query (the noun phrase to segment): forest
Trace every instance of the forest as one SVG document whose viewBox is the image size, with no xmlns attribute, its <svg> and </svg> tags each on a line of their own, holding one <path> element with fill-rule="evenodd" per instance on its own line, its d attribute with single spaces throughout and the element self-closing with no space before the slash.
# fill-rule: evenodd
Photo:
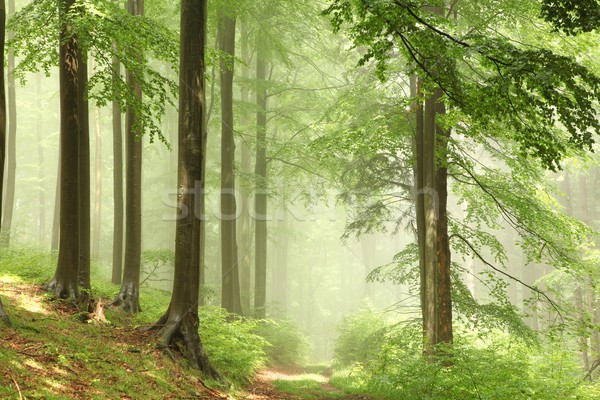
<svg viewBox="0 0 600 400">
<path fill-rule="evenodd" d="M 600 159 L 597 154 L 600 129 L 600 3 L 596 0 L 21 0 L 1 0 L 0 9 L 0 193 L 0 399 L 252 399 L 257 400 L 600 399 L 600 249 L 595 243 L 600 237 Z"/>
</svg>

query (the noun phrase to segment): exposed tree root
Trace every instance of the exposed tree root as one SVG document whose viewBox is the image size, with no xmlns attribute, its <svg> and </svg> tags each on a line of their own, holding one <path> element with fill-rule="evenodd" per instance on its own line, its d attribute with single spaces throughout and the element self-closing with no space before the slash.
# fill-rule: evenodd
<svg viewBox="0 0 600 400">
<path fill-rule="evenodd" d="M 227 383 L 220 373 L 213 367 L 203 349 L 198 332 L 198 318 L 191 313 L 186 313 L 183 317 L 175 321 L 169 321 L 159 332 L 160 338 L 159 347 L 169 354 L 172 350 L 176 350 L 183 354 L 193 368 L 200 370 L 205 377 L 223 383 Z"/>
<path fill-rule="evenodd" d="M 66 299 L 76 302 L 78 302 L 80 297 L 77 282 L 71 285 L 64 285 L 63 283 L 59 283 L 55 276 L 49 283 L 44 286 L 44 289 L 53 292 L 57 298 Z"/>
<path fill-rule="evenodd" d="M 142 311 L 139 302 L 139 286 L 133 282 L 123 283 L 120 291 L 116 298 L 111 304 L 115 306 L 119 306 L 126 311 L 132 313 L 137 313 Z"/>
</svg>

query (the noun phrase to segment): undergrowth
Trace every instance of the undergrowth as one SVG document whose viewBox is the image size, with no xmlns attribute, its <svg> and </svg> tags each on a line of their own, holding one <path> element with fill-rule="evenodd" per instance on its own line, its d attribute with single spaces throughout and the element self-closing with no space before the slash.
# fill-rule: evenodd
<svg viewBox="0 0 600 400">
<path fill-rule="evenodd" d="M 483 335 L 457 330 L 454 344 L 440 350 L 440 354 L 448 355 L 432 360 L 425 360 L 422 354 L 420 324 L 391 324 L 368 308 L 344 320 L 340 327 L 340 334 L 335 350 L 338 366 L 331 380 L 332 384 L 350 393 L 369 393 L 380 398 L 394 400 L 455 399 L 526 400 L 571 399 L 591 400 L 600 398 L 600 384 L 583 380 L 583 373 L 577 362 L 568 340 L 559 342 L 550 340 L 534 345 L 504 332 L 494 331 Z M 357 351 L 360 343 L 368 343 L 366 351 Z"/>
<path fill-rule="evenodd" d="M 305 356 L 307 351 L 307 341 L 296 325 L 289 321 L 255 320 L 233 317 L 224 310 L 216 307 L 201 307 L 199 313 L 200 324 L 199 331 L 205 350 L 214 366 L 236 387 L 240 387 L 249 382 L 259 368 L 267 364 L 294 364 Z M 170 300 L 169 292 L 145 286 L 140 292 L 140 302 L 143 312 L 133 315 L 125 313 L 110 305 L 120 286 L 110 283 L 108 271 L 93 263 L 92 268 L 92 292 L 94 297 L 101 300 L 105 305 L 106 318 L 111 324 L 110 329 L 132 329 L 152 326 L 163 314 L 167 308 Z M 56 265 L 56 254 L 31 247 L 0 250 L 0 283 L 5 285 L 9 282 L 41 285 L 50 280 Z M 53 331 L 57 337 L 66 336 L 62 333 L 64 329 L 71 330 L 65 326 L 48 326 L 38 327 L 36 323 L 31 329 Z M 100 343 L 110 342 L 110 337 L 104 337 L 100 334 L 93 339 Z M 90 345 L 88 357 L 104 357 L 93 355 L 95 345 Z M 77 331 L 86 332 L 87 325 L 77 325 Z M 10 301 L 5 304 L 9 310 L 15 312 Z M 16 321 L 21 320 L 21 315 L 17 313 L 12 318 Z M 78 313 L 74 308 L 72 320 L 77 320 Z M 50 301 L 55 301 L 50 294 L 43 294 Z"/>
</svg>

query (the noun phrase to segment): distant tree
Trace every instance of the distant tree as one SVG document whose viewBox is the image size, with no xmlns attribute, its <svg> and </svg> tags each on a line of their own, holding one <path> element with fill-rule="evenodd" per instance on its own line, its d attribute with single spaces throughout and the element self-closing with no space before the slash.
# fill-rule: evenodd
<svg viewBox="0 0 600 400">
<path fill-rule="evenodd" d="M 141 125 L 137 120 L 138 116 L 132 108 L 128 107 L 126 113 L 126 192 L 125 215 L 126 224 L 124 270 L 121 289 L 113 304 L 119 305 L 131 313 L 136 313 L 142 311 L 139 302 L 139 285 L 141 269 L 141 234 L 142 220 L 141 215 L 142 187 L 142 133 L 140 129 Z M 131 71 L 127 71 L 127 83 L 138 102 L 142 103 L 142 90 L 136 78 Z M 144 0 L 128 0 L 127 7 L 130 13 L 139 16 L 144 14 Z M 138 58 L 141 62 L 141 47 L 136 49 L 138 53 Z"/>
<path fill-rule="evenodd" d="M 113 235 L 113 248 L 112 283 L 121 284 L 122 277 L 123 257 L 124 218 L 123 203 L 123 167 L 122 122 L 122 115 L 120 106 L 118 101 L 115 98 L 112 102 L 112 119 L 113 141 L 113 160 L 114 164 L 113 171 L 114 200 Z M 113 79 L 116 87 L 116 81 L 120 79 L 120 73 L 121 69 L 119 60 L 114 56 L 112 61 L 113 69 Z"/>
<path fill-rule="evenodd" d="M 7 179 L 5 191 L 6 196 L 3 209 L 0 239 L 0 244 L 4 247 L 8 247 L 10 243 L 10 239 L 14 209 L 16 170 L 16 134 L 17 118 L 16 105 L 15 78 L 13 74 L 15 66 L 15 56 L 13 51 L 9 51 L 8 58 L 8 147 L 8 151 L 6 155 L 7 169 Z M 14 0 L 8 0 L 8 17 L 12 16 L 15 11 L 15 4 Z M 13 35 L 9 32 L 9 38 Z"/>
<path fill-rule="evenodd" d="M 221 251 L 222 289 L 221 306 L 232 313 L 242 314 L 240 293 L 238 254 L 236 230 L 237 209 L 235 191 L 235 177 L 234 170 L 235 156 L 233 100 L 233 86 L 236 22 L 235 17 L 222 12 L 218 18 L 219 49 L 222 53 L 220 65 L 221 97 L 221 170 Z"/>
<path fill-rule="evenodd" d="M 267 91 L 266 87 L 267 73 L 267 63 L 264 44 L 264 33 L 257 35 L 256 49 L 257 47 L 256 62 L 256 157 L 255 164 L 256 186 L 254 206 L 255 230 L 255 290 L 254 303 L 255 313 L 258 318 L 265 318 L 266 314 L 267 258 L 267 201 L 268 197 L 267 190 L 267 141 L 266 137 L 267 127 Z"/>
<path fill-rule="evenodd" d="M 199 368 L 208 378 L 223 379 L 210 363 L 204 351 L 199 335 L 198 303 L 199 299 L 200 265 L 200 240 L 204 181 L 202 173 L 203 160 L 206 154 L 204 137 L 205 99 L 205 64 L 204 57 L 206 34 L 206 0 L 182 0 L 181 4 L 179 112 L 178 185 L 178 195 L 175 246 L 175 267 L 172 297 L 168 310 L 156 326 L 163 326 L 160 332 L 161 346 L 165 348 L 173 347 L 176 341 L 182 342 L 186 357 L 194 368 Z"/>
<path fill-rule="evenodd" d="M 251 274 L 252 252 L 252 237 L 250 213 L 250 179 L 247 177 L 252 173 L 251 166 L 251 152 L 246 137 L 242 136 L 240 141 L 241 153 L 240 162 L 241 176 L 238 180 L 240 197 L 240 215 L 238 227 L 238 267 L 240 279 L 240 298 L 242 309 L 246 312 L 250 309 L 251 301 Z M 241 59 L 245 63 L 241 65 L 241 76 L 242 80 L 240 98 L 243 107 L 249 103 L 249 86 L 244 83 L 248 81 L 250 69 L 249 66 L 250 60 L 250 56 L 248 24 L 246 20 L 242 19 L 240 24 L 240 37 Z M 242 126 L 248 130 L 250 117 L 242 110 L 241 115 Z"/>
<path fill-rule="evenodd" d="M 80 127 L 78 73 L 80 57 L 77 37 L 72 30 L 72 23 L 66 19 L 59 38 L 60 109 L 60 141 L 61 157 L 60 180 L 61 201 L 60 210 L 60 236 L 58 262 L 54 277 L 47 285 L 48 289 L 53 291 L 57 297 L 75 299 L 79 297 L 78 279 L 79 275 L 80 220 L 79 203 L 80 187 L 79 183 Z M 64 16 L 74 4 L 74 0 L 68 0 L 60 2 L 60 12 Z"/>
<path fill-rule="evenodd" d="M 0 215 L 2 215 L 1 211 L 3 182 L 5 158 L 6 148 L 5 150 L 6 134 L 6 106 L 5 79 L 4 66 L 0 70 Z M 0 58 L 4 61 L 5 49 L 6 16 L 5 1 L 4 0 L 0 2 Z M 12 326 L 11 322 L 8 315 L 4 309 L 1 299 L 0 300 L 0 319 L 8 326 Z"/>
</svg>

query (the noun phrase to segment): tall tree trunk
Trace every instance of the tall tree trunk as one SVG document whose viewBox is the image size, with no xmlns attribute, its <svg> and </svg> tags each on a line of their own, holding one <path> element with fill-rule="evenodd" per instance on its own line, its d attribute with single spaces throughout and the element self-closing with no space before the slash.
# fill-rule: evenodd
<svg viewBox="0 0 600 400">
<path fill-rule="evenodd" d="M 447 205 L 448 192 L 447 185 L 447 156 L 448 142 L 450 135 L 450 130 L 443 130 L 436 122 L 435 152 L 433 157 L 437 160 L 436 167 L 437 219 L 436 256 L 437 272 L 438 320 L 438 326 L 437 341 L 443 343 L 453 343 L 452 310 L 451 279 L 451 253 L 449 243 Z M 442 96 L 442 90 L 438 88 L 436 97 L 436 117 L 445 114 L 445 105 L 439 100 Z"/>
<path fill-rule="evenodd" d="M 219 48 L 223 54 L 227 55 L 227 59 L 222 58 L 220 62 L 221 100 L 221 196 L 221 233 L 222 287 L 221 306 L 231 313 L 242 314 L 240 299 L 236 228 L 237 209 L 235 193 L 235 178 L 234 174 L 235 152 L 233 117 L 233 74 L 235 50 L 235 19 L 225 15 L 220 15 L 218 24 Z"/>
<path fill-rule="evenodd" d="M 264 41 L 259 33 L 257 41 L 256 80 L 256 102 L 257 106 L 256 125 L 256 159 L 255 164 L 256 186 L 254 211 L 255 225 L 255 292 L 254 303 L 255 313 L 258 318 L 266 318 L 266 289 L 267 267 L 267 168 L 266 151 L 267 109 L 266 72 L 267 66 L 264 51 Z"/>
<path fill-rule="evenodd" d="M 438 276 L 436 254 L 438 215 L 436 185 L 435 148 L 435 138 L 436 128 L 435 124 L 436 112 L 436 105 L 439 98 L 439 92 L 435 91 L 432 95 L 425 100 L 422 159 L 421 164 L 423 176 L 423 186 L 421 190 L 423 194 L 424 236 L 424 286 L 421 290 L 424 292 L 423 317 L 425 336 L 425 353 L 431 355 L 434 351 L 434 347 L 438 342 L 438 303 L 437 286 Z"/>
<path fill-rule="evenodd" d="M 240 206 L 240 214 L 238 231 L 238 241 L 239 245 L 238 258 L 238 265 L 240 276 L 240 296 L 242 309 L 246 313 L 250 310 L 251 304 L 251 273 L 252 251 L 252 242 L 249 193 L 248 195 L 250 182 L 246 177 L 252 172 L 251 167 L 250 150 L 246 140 L 242 137 L 240 141 L 241 153 L 240 167 L 242 173 L 239 180 Z M 248 38 L 248 29 L 246 20 L 241 20 L 240 27 L 240 36 L 241 58 L 246 63 L 250 63 L 250 56 Z M 247 65 L 241 65 L 242 84 L 240 85 L 241 89 L 241 103 L 246 106 L 249 102 L 249 91 L 246 83 L 249 78 L 249 69 Z M 249 127 L 249 123 L 247 115 L 242 110 L 241 115 L 241 119 L 244 132 Z"/>
<path fill-rule="evenodd" d="M 79 130 L 80 128 L 79 141 L 80 151 L 79 158 L 79 188 L 80 192 L 79 197 L 80 227 L 79 238 L 80 242 L 79 251 L 79 277 L 80 285 L 84 290 L 82 293 L 81 304 L 87 304 L 91 293 L 90 260 L 90 153 L 89 130 L 89 107 L 87 99 L 85 99 L 85 90 L 88 79 L 87 61 L 86 56 L 80 52 L 79 55 L 78 81 L 79 121 Z"/>
<path fill-rule="evenodd" d="M 94 207 L 94 216 L 92 250 L 92 259 L 98 259 L 100 251 L 101 231 L 102 180 L 102 145 L 100 119 L 100 113 L 97 106 L 94 111 L 95 123 L 95 184 Z"/>
<path fill-rule="evenodd" d="M 182 0 L 181 5 L 180 79 L 179 92 L 178 203 L 175 244 L 175 270 L 172 297 L 168 310 L 158 323 L 165 324 L 160 333 L 163 348 L 174 347 L 176 341 L 182 342 L 185 349 L 185 355 L 192 366 L 199 369 L 208 377 L 222 380 L 221 376 L 210 363 L 204 351 L 199 335 L 198 305 L 199 299 L 200 261 L 201 205 L 204 201 L 204 183 L 202 171 L 203 159 L 206 155 L 204 130 L 205 106 L 205 72 L 204 57 L 206 17 L 206 0 Z"/>
<path fill-rule="evenodd" d="M 0 217 L 2 214 L 2 192 L 4 181 L 4 170 L 6 150 L 5 144 L 6 142 L 6 101 L 5 78 L 5 71 L 3 65 L 0 69 Z M 6 12 L 5 1 L 0 1 L 0 55 L 3 61 L 5 57 L 5 45 L 6 23 Z M 1 299 L 0 300 L 0 318 L 4 323 L 6 325 L 10 327 L 12 324 L 8 315 L 4 309 Z"/>
<path fill-rule="evenodd" d="M 78 281 L 79 275 L 79 230 L 80 226 L 79 197 L 79 153 L 80 149 L 79 140 L 80 129 L 79 124 L 79 106 L 78 71 L 80 58 L 76 36 L 70 34 L 72 28 L 70 23 L 66 23 L 61 32 L 59 39 L 60 46 L 59 50 L 60 112 L 61 117 L 60 128 L 61 167 L 60 172 L 61 203 L 60 208 L 60 236 L 58 260 L 56 271 L 52 281 L 47 285 L 48 289 L 53 291 L 57 297 L 75 299 L 79 297 Z M 64 17 L 74 3 L 73 0 L 62 1 L 61 13 Z"/>
<path fill-rule="evenodd" d="M 9 50 L 8 57 L 8 145 L 6 157 L 6 183 L 4 204 L 2 218 L 0 238 L 0 245 L 3 247 L 8 247 L 10 243 L 15 197 L 16 161 L 16 137 L 17 119 L 16 106 L 15 79 L 13 73 L 15 66 L 15 57 L 13 52 Z M 15 12 L 15 4 L 14 0 L 8 0 L 8 16 L 11 17 Z M 13 36 L 13 32 L 9 32 L 9 39 Z"/>
<path fill-rule="evenodd" d="M 115 305 L 119 305 L 129 312 L 136 313 L 142 311 L 139 302 L 139 287 L 141 264 L 141 203 L 142 149 L 142 133 L 136 120 L 136 116 L 133 109 L 128 108 L 126 112 L 126 132 L 127 136 L 126 145 L 126 195 L 125 214 L 126 222 L 124 272 L 121 289 L 114 302 Z M 131 72 L 127 70 L 127 85 L 140 102 L 142 98 L 141 88 L 134 78 Z M 143 15 L 144 9 L 144 0 L 128 0 L 128 11 L 133 15 Z"/>
<path fill-rule="evenodd" d="M 113 173 L 114 195 L 113 243 L 113 250 L 112 277 L 111 281 L 115 284 L 121 284 L 122 277 L 123 255 L 124 220 L 123 191 L 123 169 L 122 116 L 120 106 L 117 100 L 113 100 L 112 107 L 113 150 L 114 166 Z M 116 57 L 112 60 L 113 68 L 114 80 L 120 79 L 120 63 Z"/>
</svg>

